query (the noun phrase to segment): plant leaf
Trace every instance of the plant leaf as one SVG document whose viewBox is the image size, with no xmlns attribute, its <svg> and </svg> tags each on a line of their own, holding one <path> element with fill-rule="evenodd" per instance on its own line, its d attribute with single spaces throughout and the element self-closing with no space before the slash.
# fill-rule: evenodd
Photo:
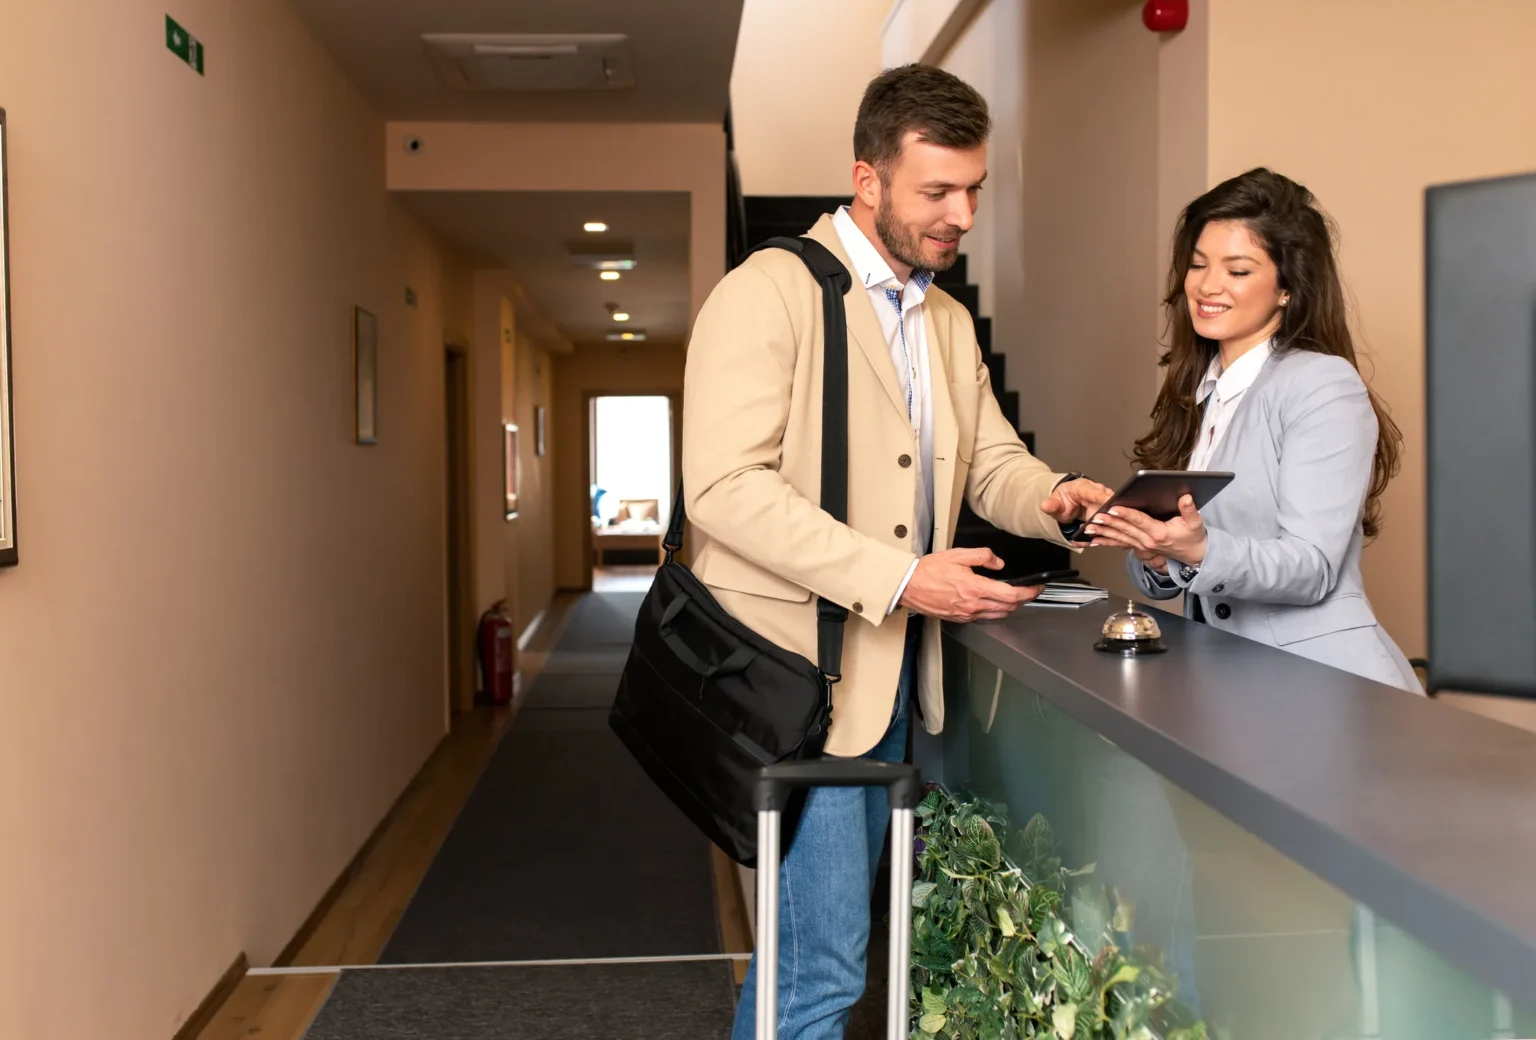
<svg viewBox="0 0 1536 1040">
<path fill-rule="evenodd" d="M 939 885 L 934 882 L 923 881 L 913 884 L 912 906 L 917 909 L 925 908 Z"/>
<path fill-rule="evenodd" d="M 933 990 L 923 990 L 922 995 L 922 1007 L 925 1014 L 932 1015 L 944 1015 L 947 1009 L 946 1001 L 943 995 Z"/>
<path fill-rule="evenodd" d="M 1140 977 L 1141 969 L 1135 965 L 1127 964 L 1122 964 L 1119 968 L 1105 983 L 1105 989 L 1124 983 L 1133 983 Z"/>
<path fill-rule="evenodd" d="M 939 1014 L 924 1014 L 919 1021 L 919 1029 L 930 1035 L 937 1035 L 946 1025 L 946 1016 Z"/>
<path fill-rule="evenodd" d="M 1061 1040 L 1072 1040 L 1076 1030 L 1077 1020 L 1077 1006 L 1069 1003 L 1055 1007 L 1052 1012 L 1052 1025 L 1056 1035 Z"/>
<path fill-rule="evenodd" d="M 997 912 L 998 923 L 1003 936 L 1010 937 L 1016 935 L 1017 930 L 1011 917 L 1007 909 L 1003 907 L 998 907 Z"/>
</svg>

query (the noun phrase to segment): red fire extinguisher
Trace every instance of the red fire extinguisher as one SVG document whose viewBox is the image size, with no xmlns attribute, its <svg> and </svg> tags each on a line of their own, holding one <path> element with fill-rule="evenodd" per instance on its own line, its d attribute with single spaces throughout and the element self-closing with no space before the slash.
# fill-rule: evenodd
<svg viewBox="0 0 1536 1040">
<path fill-rule="evenodd" d="M 499 600 L 481 616 L 478 628 L 478 652 L 481 680 L 481 701 L 499 705 L 510 703 L 514 693 L 515 651 L 512 622 L 506 610 L 505 600 Z"/>
</svg>

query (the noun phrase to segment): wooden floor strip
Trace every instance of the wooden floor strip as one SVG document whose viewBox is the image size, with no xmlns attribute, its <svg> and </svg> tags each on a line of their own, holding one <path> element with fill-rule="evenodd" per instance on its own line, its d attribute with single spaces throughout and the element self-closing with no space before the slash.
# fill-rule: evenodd
<svg viewBox="0 0 1536 1040">
<path fill-rule="evenodd" d="M 305 1033 L 329 995 L 337 977 L 334 973 L 275 977 L 247 977 L 239 983 L 216 1017 L 202 1033 L 199 1040 L 299 1040 Z"/>
<path fill-rule="evenodd" d="M 750 921 L 735 864 L 724 852 L 712 846 L 710 852 L 712 860 L 714 883 L 721 928 L 722 947 L 725 954 L 740 957 L 750 955 L 753 949 L 753 938 Z M 744 983 L 748 965 L 747 959 L 737 959 L 734 966 L 737 985 Z"/>
</svg>

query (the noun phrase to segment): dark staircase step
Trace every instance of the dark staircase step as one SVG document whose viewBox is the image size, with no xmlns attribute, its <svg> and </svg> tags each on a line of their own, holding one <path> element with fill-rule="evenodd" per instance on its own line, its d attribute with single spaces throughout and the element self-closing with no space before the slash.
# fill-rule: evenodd
<svg viewBox="0 0 1536 1040">
<path fill-rule="evenodd" d="M 752 196 L 744 199 L 748 241 L 752 246 L 773 237 L 802 235 L 824 215 L 833 212 L 850 200 L 845 197 L 784 196 Z"/>
<path fill-rule="evenodd" d="M 992 352 L 992 319 L 988 317 L 980 317 L 975 320 L 975 332 L 979 346 L 984 356 L 990 356 Z"/>
<path fill-rule="evenodd" d="M 984 354 L 983 361 L 989 371 L 991 383 L 994 389 L 1007 387 L 1006 375 L 1007 367 L 1007 359 L 1005 355 L 997 354 Z"/>
<path fill-rule="evenodd" d="M 942 288 L 953 297 L 971 314 L 973 321 L 979 317 L 979 286 L 966 284 L 959 286 L 943 286 Z"/>
<path fill-rule="evenodd" d="M 956 263 L 948 270 L 936 273 L 934 283 L 950 291 L 952 286 L 965 286 L 968 282 L 967 257 L 964 253 L 960 253 L 957 258 Z"/>
<path fill-rule="evenodd" d="M 1020 396 L 1018 391 L 994 388 L 994 392 L 1005 418 L 1013 429 L 1017 430 L 1020 425 Z"/>
</svg>

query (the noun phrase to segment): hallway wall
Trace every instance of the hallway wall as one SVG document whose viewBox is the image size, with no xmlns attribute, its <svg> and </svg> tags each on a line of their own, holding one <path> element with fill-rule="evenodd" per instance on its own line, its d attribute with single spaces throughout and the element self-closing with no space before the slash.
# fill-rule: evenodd
<svg viewBox="0 0 1536 1040">
<path fill-rule="evenodd" d="M 1023 424 L 1036 432 L 1038 451 L 1055 469 L 1084 471 L 1107 483 L 1118 484 L 1128 472 L 1127 452 L 1144 425 L 1156 391 L 1154 320 L 1162 277 L 1158 204 L 1160 40 L 1142 26 L 1138 7 L 1119 0 L 1033 0 L 1026 7 L 1023 157 L 1022 333 L 1010 344 L 1010 378 L 1026 395 Z M 1117 590 L 1126 585 L 1121 553 L 1089 552 L 1072 563 L 1093 581 Z"/>
<path fill-rule="evenodd" d="M 745 0 L 731 82 L 731 100 L 737 160 L 745 195 L 852 196 L 853 125 L 865 86 L 882 70 L 880 31 L 892 0 L 841 0 L 831 4 L 815 0 Z"/>
<path fill-rule="evenodd" d="M 1264 0 L 1212 0 L 1209 156 L 1211 184 L 1263 163 L 1309 186 L 1341 226 L 1341 268 L 1356 309 L 1357 344 L 1367 355 L 1363 368 L 1406 436 L 1405 469 L 1387 490 L 1383 534 L 1363 555 L 1367 586 L 1380 619 L 1409 655 L 1426 650 L 1423 304 L 1423 191 L 1431 184 L 1536 170 L 1536 64 L 1530 60 L 1536 37 L 1536 7 L 1525 0 L 1471 0 L 1448 11 L 1430 0 L 1405 0 L 1385 6 L 1361 0 L 1292 0 L 1283 19 Z M 1287 78 L 1282 101 L 1254 118 L 1253 68 L 1304 68 L 1307 74 Z M 1498 572 L 1498 547 L 1488 547 L 1480 560 Z"/>
<path fill-rule="evenodd" d="M 206 77 L 194 73 L 164 47 L 164 8 L 135 0 L 61 0 L 11 5 L 0 43 L 0 101 L 8 109 L 20 568 L 0 572 L 0 1008 L 0 1035 L 38 1040 L 166 1040 L 241 951 L 268 962 L 294 932 L 440 738 L 444 719 L 443 330 L 469 337 L 469 267 L 437 244 L 384 190 L 382 123 L 283 2 L 186 0 L 174 13 L 207 47 Z M 351 307 L 368 307 L 379 317 L 379 445 L 353 445 Z"/>
<path fill-rule="evenodd" d="M 553 407 L 554 365 L 551 356 L 526 336 L 516 336 L 510 370 L 514 373 L 510 391 L 511 420 L 519 426 L 519 442 L 522 467 L 519 517 L 507 526 L 507 584 L 514 609 L 515 632 L 522 633 L 550 603 L 555 593 L 554 525 Z M 548 452 L 543 457 L 536 455 L 536 408 L 540 405 L 550 410 L 546 414 Z"/>
</svg>

